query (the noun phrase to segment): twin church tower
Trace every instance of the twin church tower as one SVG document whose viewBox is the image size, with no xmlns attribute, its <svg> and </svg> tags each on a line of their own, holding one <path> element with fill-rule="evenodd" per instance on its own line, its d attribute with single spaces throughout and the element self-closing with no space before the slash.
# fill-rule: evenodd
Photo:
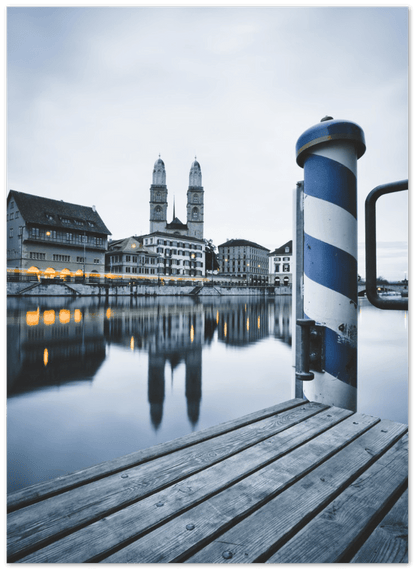
<svg viewBox="0 0 416 571">
<path fill-rule="evenodd" d="M 157 232 L 163 232 L 197 238 L 202 240 L 204 231 L 204 191 L 202 185 L 202 177 L 200 164 L 195 160 L 192 164 L 189 176 L 189 185 L 187 193 L 187 223 L 183 224 L 175 215 L 175 206 L 173 209 L 173 219 L 171 223 L 167 223 L 167 211 L 168 205 L 167 196 L 168 192 L 166 182 L 166 172 L 164 163 L 160 156 L 154 165 L 152 184 L 150 188 L 150 233 Z"/>
</svg>

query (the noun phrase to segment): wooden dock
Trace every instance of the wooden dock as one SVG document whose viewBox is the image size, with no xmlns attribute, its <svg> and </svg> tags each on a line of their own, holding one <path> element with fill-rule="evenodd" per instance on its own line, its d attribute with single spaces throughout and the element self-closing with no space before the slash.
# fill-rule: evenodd
<svg viewBox="0 0 416 571">
<path fill-rule="evenodd" d="M 287 402 L 85 470 L 20 490 L 8 496 L 8 561 L 34 563 L 128 562 L 141 563 L 235 563 L 408 562 L 407 511 L 408 443 L 407 426 L 334 407 L 293 398 Z"/>
</svg>

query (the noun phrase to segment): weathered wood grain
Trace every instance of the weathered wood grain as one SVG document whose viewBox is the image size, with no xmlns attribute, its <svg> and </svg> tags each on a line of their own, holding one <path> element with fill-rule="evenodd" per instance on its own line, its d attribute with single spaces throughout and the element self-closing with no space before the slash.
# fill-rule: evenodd
<svg viewBox="0 0 416 571">
<path fill-rule="evenodd" d="M 223 460 L 257 443 L 298 424 L 328 407 L 317 403 L 306 403 L 299 406 L 216 437 L 154 460 L 150 462 L 66 492 L 13 512 L 8 515 L 8 557 L 12 559 L 28 550 L 33 550 L 52 540 L 106 516 L 151 494 Z"/>
<path fill-rule="evenodd" d="M 60 493 L 144 463 L 149 461 L 226 433 L 292 408 L 305 404 L 305 400 L 297 398 L 287 401 L 224 423 L 195 432 L 168 442 L 159 444 L 147 449 L 141 450 L 128 455 L 59 477 L 55 479 L 30 486 L 9 494 L 7 498 L 7 511 L 13 511 Z"/>
<path fill-rule="evenodd" d="M 251 515 L 247 517 L 187 560 L 190 563 L 245 563 L 263 561 L 269 558 L 272 553 L 287 541 L 352 482 L 374 463 L 395 442 L 406 432 L 407 428 L 403 425 L 386 421 L 382 421 L 309 473 Z M 403 442 L 394 446 L 403 449 Z M 399 457 L 398 461 L 403 463 L 403 458 Z"/>
<path fill-rule="evenodd" d="M 354 550 L 354 546 L 378 518 L 379 514 L 389 508 L 407 484 L 408 470 L 407 463 L 408 451 L 406 435 L 369 468 L 365 473 L 352 483 L 318 515 L 285 545 L 274 554 L 267 562 L 272 563 L 332 563 L 349 561 L 348 553 Z"/>
<path fill-rule="evenodd" d="M 181 562 L 198 549 L 250 513 L 274 497 L 339 450 L 376 423 L 377 419 L 360 415 L 355 415 L 334 426 L 328 426 L 328 430 L 260 470 L 162 526 L 104 560 L 109 563 L 158 563 Z"/>
<path fill-rule="evenodd" d="M 19 560 L 23 562 L 84 562 L 104 555 L 124 542 L 134 539 L 138 535 L 147 531 L 218 492 L 292 450 L 297 449 L 300 445 L 338 423 L 353 413 L 341 409 L 333 408 L 307 418 L 299 425 L 293 426 L 209 468 L 134 504 L 57 541 Z M 364 417 L 353 425 L 353 432 L 362 431 L 378 420 L 370 417 Z M 278 472 L 273 486 L 279 486 Z M 309 460 L 302 469 L 311 469 Z M 283 474 L 282 478 L 287 480 L 288 476 Z"/>
<path fill-rule="evenodd" d="M 406 490 L 396 503 L 351 560 L 351 563 L 408 563 L 408 490 Z"/>
</svg>

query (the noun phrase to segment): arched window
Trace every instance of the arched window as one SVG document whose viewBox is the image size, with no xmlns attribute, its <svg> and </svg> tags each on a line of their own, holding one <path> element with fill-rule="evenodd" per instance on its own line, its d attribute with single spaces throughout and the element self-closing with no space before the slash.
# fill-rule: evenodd
<svg viewBox="0 0 416 571">
<path fill-rule="evenodd" d="M 198 203 L 198 194 L 195 193 L 193 196 L 193 203 Z"/>
<path fill-rule="evenodd" d="M 192 211 L 192 219 L 196 220 L 197 218 L 198 220 L 198 208 L 194 207 Z"/>
<path fill-rule="evenodd" d="M 161 219 L 162 217 L 162 210 L 161 206 L 157 205 L 154 210 L 156 220 L 157 219 Z"/>
<path fill-rule="evenodd" d="M 284 285 L 288 285 L 289 283 L 289 277 L 287 276 L 285 276 L 283 280 Z"/>
</svg>

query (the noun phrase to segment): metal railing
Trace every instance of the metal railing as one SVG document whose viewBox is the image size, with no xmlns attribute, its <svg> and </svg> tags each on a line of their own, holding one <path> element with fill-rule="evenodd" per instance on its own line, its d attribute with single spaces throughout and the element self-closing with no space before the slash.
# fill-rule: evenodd
<svg viewBox="0 0 416 571">
<path fill-rule="evenodd" d="M 378 294 L 377 285 L 377 267 L 376 244 L 376 201 L 383 195 L 408 189 L 408 180 L 403 180 L 397 182 L 381 185 L 373 189 L 368 195 L 365 202 L 365 241 L 366 263 L 366 292 L 368 300 L 376 307 L 382 309 L 395 309 L 408 310 L 408 298 L 391 299 L 382 297 Z"/>
</svg>

